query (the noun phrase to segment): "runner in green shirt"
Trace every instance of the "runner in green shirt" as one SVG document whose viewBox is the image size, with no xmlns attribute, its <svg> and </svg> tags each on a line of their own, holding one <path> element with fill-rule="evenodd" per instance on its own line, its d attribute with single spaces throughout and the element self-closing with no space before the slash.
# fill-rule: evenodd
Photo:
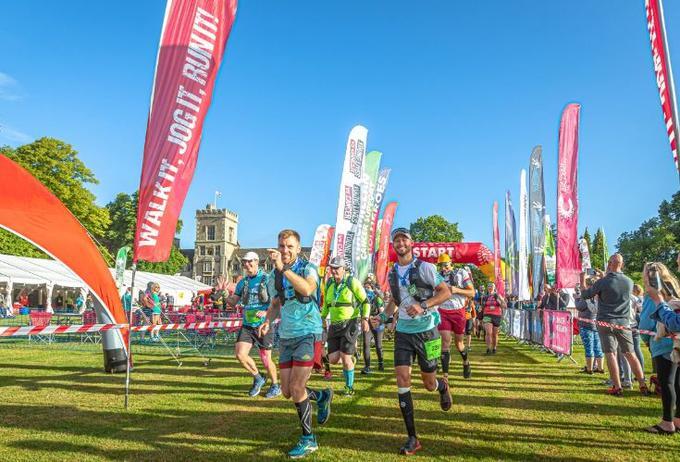
<svg viewBox="0 0 680 462">
<path fill-rule="evenodd" d="M 331 276 L 326 286 L 324 302 L 321 314 L 324 324 L 330 313 L 330 324 L 328 331 L 328 348 L 330 363 L 335 364 L 342 362 L 345 381 L 345 396 L 352 396 L 354 392 L 354 355 L 356 351 L 357 339 L 360 331 L 367 332 L 369 328 L 368 320 L 370 312 L 370 306 L 364 289 L 359 280 L 346 273 L 344 257 L 334 257 L 329 264 Z"/>
</svg>

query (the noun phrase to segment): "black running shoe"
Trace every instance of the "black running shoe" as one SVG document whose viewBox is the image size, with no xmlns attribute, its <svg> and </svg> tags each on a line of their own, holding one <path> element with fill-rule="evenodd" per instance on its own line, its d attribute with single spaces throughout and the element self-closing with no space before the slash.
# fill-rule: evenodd
<svg viewBox="0 0 680 462">
<path fill-rule="evenodd" d="M 469 379 L 471 376 L 471 366 L 469 362 L 467 362 L 463 364 L 463 376 L 465 379 Z"/>
<path fill-rule="evenodd" d="M 360 375 L 369 375 L 371 374 L 371 370 L 370 367 L 367 366 L 362 369 L 360 373 L 362 374 Z"/>
<path fill-rule="evenodd" d="M 410 436 L 405 443 L 400 449 L 400 454 L 405 455 L 414 455 L 417 451 L 421 449 L 422 447 L 418 439 L 414 436 Z"/>
<path fill-rule="evenodd" d="M 448 383 L 448 381 L 444 380 L 445 387 L 444 391 L 440 392 L 440 406 L 443 411 L 449 411 L 452 405 L 452 399 Z"/>
<path fill-rule="evenodd" d="M 378 366 L 378 370 L 380 371 L 384 371 L 384 366 L 383 362 L 379 362 Z"/>
</svg>

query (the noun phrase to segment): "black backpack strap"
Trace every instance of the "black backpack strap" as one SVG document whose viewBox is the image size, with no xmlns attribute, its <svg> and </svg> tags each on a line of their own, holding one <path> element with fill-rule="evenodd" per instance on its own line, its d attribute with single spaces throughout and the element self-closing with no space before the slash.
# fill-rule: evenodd
<svg viewBox="0 0 680 462">
<path fill-rule="evenodd" d="M 398 277 L 396 269 L 396 264 L 388 274 L 388 278 L 390 290 L 394 301 L 397 306 L 399 306 L 401 302 Z"/>
<path fill-rule="evenodd" d="M 275 285 L 275 289 L 277 293 L 282 305 L 285 303 L 285 292 L 283 282 L 283 274 L 281 271 L 274 269 Z"/>
</svg>

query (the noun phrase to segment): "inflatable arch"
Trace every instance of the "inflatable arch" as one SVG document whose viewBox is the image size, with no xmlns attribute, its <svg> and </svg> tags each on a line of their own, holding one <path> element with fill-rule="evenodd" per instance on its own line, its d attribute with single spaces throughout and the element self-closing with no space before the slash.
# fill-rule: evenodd
<svg viewBox="0 0 680 462">
<path fill-rule="evenodd" d="M 447 243 L 413 242 L 413 252 L 415 257 L 427 262 L 436 263 L 439 256 L 445 253 L 449 254 L 453 263 L 472 264 L 478 267 L 487 278 L 492 281 L 495 279 L 493 256 L 493 252 L 483 244 L 478 242 L 464 243 L 455 242 Z M 392 247 L 390 247 L 389 256 L 390 262 L 394 262 L 398 259 Z M 501 261 L 501 266 L 502 274 L 504 274 L 504 263 Z"/>
<path fill-rule="evenodd" d="M 115 283 L 103 257 L 85 229 L 57 197 L 27 171 L 3 155 L 0 156 L 0 226 L 30 242 L 53 258 L 63 263 L 83 281 L 85 287 L 92 292 L 95 303 L 95 309 L 98 323 L 128 323 Z M 122 372 L 126 370 L 127 358 L 127 332 L 112 330 L 101 333 L 104 357 L 104 367 L 107 372 Z"/>
</svg>

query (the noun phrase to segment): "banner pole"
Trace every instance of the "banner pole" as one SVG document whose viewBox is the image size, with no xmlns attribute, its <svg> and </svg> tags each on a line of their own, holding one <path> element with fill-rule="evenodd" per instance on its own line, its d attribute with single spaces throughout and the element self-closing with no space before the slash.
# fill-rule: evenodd
<svg viewBox="0 0 680 462">
<path fill-rule="evenodd" d="M 133 312 L 132 306 L 134 302 L 134 285 L 137 266 L 135 260 L 133 260 L 131 282 L 131 305 L 128 314 L 128 327 L 127 350 L 126 378 L 125 383 L 125 409 L 128 410 L 129 406 L 130 375 L 132 364 L 131 344 L 132 330 L 131 332 Z"/>
<path fill-rule="evenodd" d="M 671 99 L 670 105 L 674 122 L 673 130 L 675 135 L 676 145 L 680 144 L 680 129 L 679 125 L 676 94 L 672 68 L 667 36 L 665 22 L 665 18 L 663 4 L 663 0 L 658 0 L 661 31 L 663 39 L 663 46 L 665 54 L 668 73 L 669 88 L 669 92 Z M 680 180 L 680 168 L 678 172 Z"/>
</svg>

